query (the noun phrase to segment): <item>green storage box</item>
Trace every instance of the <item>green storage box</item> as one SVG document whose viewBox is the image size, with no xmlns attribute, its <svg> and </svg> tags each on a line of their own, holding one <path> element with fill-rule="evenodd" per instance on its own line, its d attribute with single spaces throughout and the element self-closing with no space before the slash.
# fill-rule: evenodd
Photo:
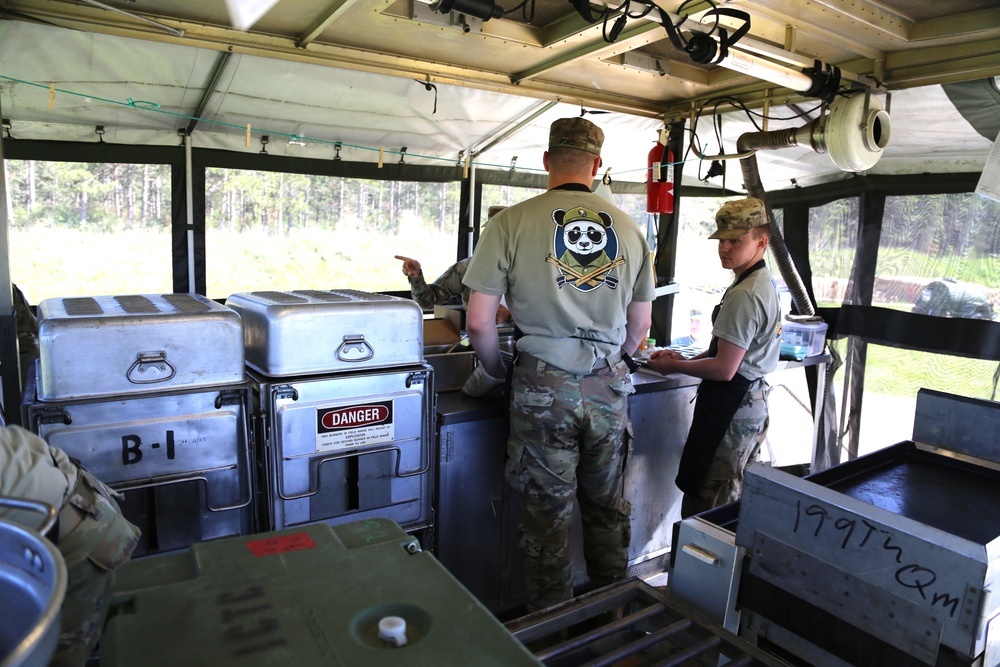
<svg viewBox="0 0 1000 667">
<path fill-rule="evenodd" d="M 541 664 L 467 590 L 395 523 L 383 518 L 332 526 L 323 522 L 277 532 L 199 543 L 186 552 L 132 561 L 118 569 L 113 576 L 109 611 L 101 644 L 101 667 L 175 667 L 179 665 L 307 667 L 312 666 L 358 665 L 362 667 L 467 665 L 509 667 Z M 379 623 L 388 617 L 405 621 L 405 646 L 379 637 Z"/>
</svg>

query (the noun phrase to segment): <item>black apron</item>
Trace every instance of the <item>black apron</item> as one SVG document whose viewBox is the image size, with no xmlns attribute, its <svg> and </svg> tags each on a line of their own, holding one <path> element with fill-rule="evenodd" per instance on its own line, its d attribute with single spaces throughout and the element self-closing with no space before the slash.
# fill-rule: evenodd
<svg viewBox="0 0 1000 667">
<path fill-rule="evenodd" d="M 680 490 L 687 494 L 695 494 L 704 479 L 721 442 L 752 381 L 736 373 L 730 381 L 702 380 L 697 395 L 692 423 L 682 455 L 675 483 Z M 765 261 L 761 260 L 740 275 L 724 294 L 722 300 L 714 309 L 711 318 L 713 325 L 729 291 L 759 269 L 765 266 Z M 714 358 L 718 352 L 718 339 L 713 336 L 707 355 Z"/>
</svg>

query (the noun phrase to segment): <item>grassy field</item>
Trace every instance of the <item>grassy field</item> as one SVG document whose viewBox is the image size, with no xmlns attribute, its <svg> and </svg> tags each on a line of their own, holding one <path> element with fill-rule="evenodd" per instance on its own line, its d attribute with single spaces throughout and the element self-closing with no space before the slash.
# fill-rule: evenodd
<svg viewBox="0 0 1000 667">
<path fill-rule="evenodd" d="M 919 388 L 928 388 L 970 397 L 990 399 L 993 389 L 993 377 L 998 367 L 997 362 L 948 356 L 882 346 L 870 345 L 868 349 L 868 362 L 866 366 L 865 392 L 897 396 L 914 396 Z"/>
<path fill-rule="evenodd" d="M 456 253 L 454 230 L 439 232 L 412 220 L 400 226 L 407 231 L 393 236 L 381 236 L 357 227 L 346 226 L 337 230 L 301 229 L 281 238 L 256 232 L 238 234 L 209 229 L 206 241 L 208 293 L 212 298 L 223 299 L 236 292 L 266 289 L 283 290 L 353 288 L 367 291 L 408 290 L 407 282 L 394 255 L 403 254 L 419 259 L 431 280 L 451 264 Z M 165 230 L 119 230 L 111 235 L 51 228 L 35 228 L 31 230 L 10 229 L 11 275 L 34 305 L 44 298 L 110 294 L 164 293 L 171 291 L 170 236 Z M 870 345 L 866 379 L 866 392 L 897 396 L 913 396 L 921 386 L 981 398 L 991 398 L 996 363 L 885 347 Z M 678 276 L 683 288 L 729 280 L 719 268 L 714 243 L 708 242 L 678 257 Z M 706 303 L 718 301 L 718 295 L 699 291 Z M 686 313 L 679 301 L 678 313 Z"/>
<path fill-rule="evenodd" d="M 346 226 L 335 231 L 309 228 L 295 230 L 286 236 L 273 236 L 260 232 L 234 233 L 210 229 L 206 235 L 206 267 L 208 295 L 221 300 L 236 292 L 264 289 L 318 289 L 351 288 L 369 291 L 408 290 L 408 283 L 393 255 L 403 254 L 420 260 L 429 279 L 435 278 L 455 260 L 455 230 L 439 232 L 418 224 L 405 224 L 402 229 L 411 231 L 384 237 L 359 228 Z M 44 298 L 89 295 L 156 293 L 172 292 L 171 235 L 164 230 L 119 230 L 114 233 L 103 234 L 35 226 L 32 230 L 12 229 L 10 233 L 11 276 L 34 305 Z"/>
</svg>

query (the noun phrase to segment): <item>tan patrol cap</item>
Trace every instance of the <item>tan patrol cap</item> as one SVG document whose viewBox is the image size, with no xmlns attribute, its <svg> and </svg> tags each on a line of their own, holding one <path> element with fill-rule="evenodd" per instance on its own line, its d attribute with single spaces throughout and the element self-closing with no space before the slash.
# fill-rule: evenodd
<svg viewBox="0 0 1000 667">
<path fill-rule="evenodd" d="M 555 120 L 550 127 L 549 148 L 567 147 L 586 151 L 599 156 L 604 139 L 604 133 L 598 126 L 583 117 L 575 117 Z"/>
<path fill-rule="evenodd" d="M 716 214 L 717 231 L 708 237 L 711 239 L 725 239 L 730 240 L 738 238 L 748 233 L 751 229 L 768 225 L 764 202 L 754 197 L 745 199 L 730 201 L 724 204 Z"/>
</svg>

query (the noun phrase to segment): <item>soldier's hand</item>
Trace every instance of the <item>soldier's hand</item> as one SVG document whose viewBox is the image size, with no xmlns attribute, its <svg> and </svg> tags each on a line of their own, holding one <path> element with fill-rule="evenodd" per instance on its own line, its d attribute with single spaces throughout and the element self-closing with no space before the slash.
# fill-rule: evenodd
<svg viewBox="0 0 1000 667">
<path fill-rule="evenodd" d="M 409 277 L 416 277 L 420 275 L 421 271 L 421 264 L 417 260 L 396 254 L 395 258 L 403 262 L 402 270 L 403 274 Z"/>
<path fill-rule="evenodd" d="M 502 304 L 500 304 L 497 311 L 495 321 L 497 325 L 503 324 L 511 320 L 511 314 L 509 310 Z"/>
</svg>

